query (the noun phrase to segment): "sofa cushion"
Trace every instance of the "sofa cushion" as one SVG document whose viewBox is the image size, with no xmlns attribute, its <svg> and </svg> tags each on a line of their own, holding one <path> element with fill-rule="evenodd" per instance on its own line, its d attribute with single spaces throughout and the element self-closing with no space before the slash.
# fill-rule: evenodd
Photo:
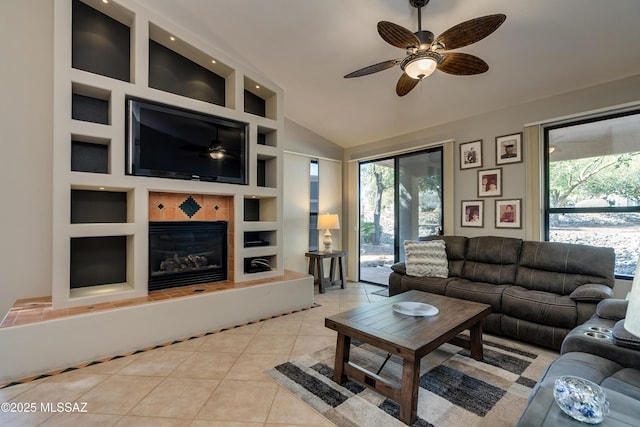
<svg viewBox="0 0 640 427">
<path fill-rule="evenodd" d="M 469 240 L 462 275 L 463 278 L 472 281 L 499 285 L 504 284 L 513 284 L 515 280 L 516 272 L 522 241 L 521 239 L 489 236 L 470 238 Z"/>
<path fill-rule="evenodd" d="M 452 279 L 447 285 L 445 291 L 445 295 L 450 297 L 462 299 L 491 305 L 493 313 L 502 313 L 502 308 L 501 304 L 503 292 L 509 285 L 497 285 L 471 281 L 463 279 Z"/>
<path fill-rule="evenodd" d="M 601 284 L 613 288 L 614 282 L 614 270 L 615 254 L 612 248 L 597 247 L 584 245 L 554 242 L 525 241 L 522 245 L 522 249 L 517 274 L 514 284 L 528 289 L 551 292 L 563 295 L 569 295 L 579 286 L 592 283 Z"/>
<path fill-rule="evenodd" d="M 544 325 L 570 329 L 575 327 L 577 316 L 576 305 L 569 296 L 564 296 L 552 293 L 539 291 L 533 291 L 517 286 L 511 286 L 504 290 L 502 302 L 502 312 L 507 315 L 517 318 Z"/>
<path fill-rule="evenodd" d="M 502 313 L 501 318 L 501 324 L 500 329 L 501 335 L 514 338 L 532 344 L 538 345 L 556 350 L 560 348 L 566 336 L 570 333 L 571 329 L 558 327 L 549 325 L 545 325 L 527 320 L 523 318 L 516 318 Z"/>
<path fill-rule="evenodd" d="M 604 380 L 601 384 L 604 387 L 611 389 L 640 401 L 640 369 L 624 368 Z"/>
<path fill-rule="evenodd" d="M 443 240 L 446 245 L 445 249 L 447 254 L 449 273 L 449 277 L 460 277 L 462 273 L 468 241 L 469 239 L 463 236 L 427 236 L 418 240 L 432 241 L 430 240 Z"/>
<path fill-rule="evenodd" d="M 433 277 L 448 278 L 448 263 L 445 248 L 445 242 L 442 240 L 435 240 L 431 241 L 404 241 L 406 274 L 419 277 Z"/>
<path fill-rule="evenodd" d="M 410 290 L 418 290 L 430 293 L 444 295 L 446 287 L 448 282 L 453 279 L 449 278 L 429 277 L 416 277 L 407 275 L 402 278 L 401 285 L 401 291 L 404 292 Z"/>
<path fill-rule="evenodd" d="M 556 378 L 563 375 L 569 375 L 581 377 L 600 385 L 606 378 L 610 377 L 624 368 L 616 362 L 603 357 L 581 352 L 566 353 L 556 359 L 548 366 L 543 376 L 538 384 L 553 387 Z"/>
</svg>

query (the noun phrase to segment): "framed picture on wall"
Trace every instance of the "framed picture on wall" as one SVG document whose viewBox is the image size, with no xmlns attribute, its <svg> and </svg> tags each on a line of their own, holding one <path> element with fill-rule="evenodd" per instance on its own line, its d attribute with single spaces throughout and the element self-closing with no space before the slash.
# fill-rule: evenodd
<svg viewBox="0 0 640 427">
<path fill-rule="evenodd" d="M 461 215 L 462 213 L 461 226 L 464 227 L 478 227 L 482 228 L 484 220 L 484 201 L 480 200 L 474 200 L 470 201 L 461 201 Z"/>
<path fill-rule="evenodd" d="M 522 162 L 522 132 L 513 134 L 496 137 L 496 164 L 505 164 Z"/>
<path fill-rule="evenodd" d="M 495 228 L 522 228 L 521 221 L 521 211 L 522 199 L 510 199 L 506 200 L 496 200 L 495 203 L 496 221 Z"/>
<path fill-rule="evenodd" d="M 478 197 L 488 197 L 501 196 L 502 192 L 502 168 L 497 168 L 478 171 Z"/>
<path fill-rule="evenodd" d="M 482 167 L 482 140 L 478 140 L 460 144 L 460 169 L 469 169 L 473 168 Z"/>
</svg>

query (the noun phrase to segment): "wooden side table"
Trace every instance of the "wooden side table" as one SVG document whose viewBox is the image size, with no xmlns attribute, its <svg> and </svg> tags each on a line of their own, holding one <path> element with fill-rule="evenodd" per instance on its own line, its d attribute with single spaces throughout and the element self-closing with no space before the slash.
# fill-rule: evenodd
<svg viewBox="0 0 640 427">
<path fill-rule="evenodd" d="M 346 251 L 314 251 L 305 253 L 305 256 L 309 258 L 309 274 L 314 275 L 314 284 L 318 284 L 320 293 L 325 293 L 325 286 L 333 286 L 339 284 L 343 290 L 345 287 L 345 256 L 347 255 Z M 330 267 L 329 276 L 325 278 L 324 269 L 324 259 L 328 258 L 330 259 Z M 336 263 L 338 263 L 339 276 L 337 280 L 335 277 L 336 269 Z"/>
</svg>

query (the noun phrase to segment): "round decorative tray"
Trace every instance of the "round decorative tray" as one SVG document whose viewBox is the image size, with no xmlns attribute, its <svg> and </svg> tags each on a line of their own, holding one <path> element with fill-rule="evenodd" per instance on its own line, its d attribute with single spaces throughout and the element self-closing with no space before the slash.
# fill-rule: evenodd
<svg viewBox="0 0 640 427">
<path fill-rule="evenodd" d="M 435 307 L 431 305 L 418 302 L 401 302 L 392 305 L 392 309 L 396 312 L 401 314 L 413 316 L 432 316 L 438 314 L 439 310 Z"/>
<path fill-rule="evenodd" d="M 588 380 L 579 377 L 571 376 L 561 376 L 555 380 L 554 389 L 554 397 L 556 402 L 562 411 L 573 418 L 579 421 L 590 424 L 597 424 L 603 421 L 604 417 L 609 414 L 609 404 L 606 395 L 600 386 Z"/>
</svg>

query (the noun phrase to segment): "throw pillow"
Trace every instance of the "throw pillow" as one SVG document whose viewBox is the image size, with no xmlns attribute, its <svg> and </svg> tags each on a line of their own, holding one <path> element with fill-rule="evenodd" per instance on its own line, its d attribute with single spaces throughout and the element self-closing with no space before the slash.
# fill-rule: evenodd
<svg viewBox="0 0 640 427">
<path fill-rule="evenodd" d="M 408 275 L 420 277 L 431 277 L 448 278 L 448 261 L 447 259 L 444 240 L 434 240 L 430 241 L 404 241 L 406 272 Z"/>
</svg>

